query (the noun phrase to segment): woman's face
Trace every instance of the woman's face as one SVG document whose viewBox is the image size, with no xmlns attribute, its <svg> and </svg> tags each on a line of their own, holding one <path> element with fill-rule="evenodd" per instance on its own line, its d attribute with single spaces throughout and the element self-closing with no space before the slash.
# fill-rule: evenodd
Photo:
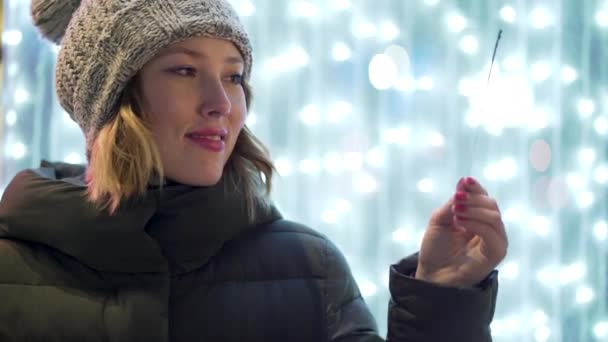
<svg viewBox="0 0 608 342">
<path fill-rule="evenodd" d="M 136 82 L 141 108 L 158 145 L 166 177 L 179 183 L 197 186 L 209 186 L 217 183 L 221 177 L 224 166 L 234 148 L 238 136 L 245 123 L 247 109 L 242 79 L 244 64 L 241 54 L 231 42 L 225 40 L 200 37 L 174 44 L 164 49 L 140 70 Z"/>
</svg>

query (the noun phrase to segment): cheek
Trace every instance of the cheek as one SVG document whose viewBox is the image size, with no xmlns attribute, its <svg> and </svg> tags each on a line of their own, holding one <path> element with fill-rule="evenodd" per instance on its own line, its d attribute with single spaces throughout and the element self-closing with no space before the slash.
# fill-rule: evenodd
<svg viewBox="0 0 608 342">
<path fill-rule="evenodd" d="M 150 87 L 145 94 L 144 105 L 144 110 L 151 129 L 158 135 L 162 137 L 171 134 L 172 131 L 179 130 L 183 125 L 182 121 L 186 121 L 180 115 L 180 113 L 188 113 L 185 107 L 189 104 L 184 97 L 184 93 L 168 87 Z"/>
</svg>

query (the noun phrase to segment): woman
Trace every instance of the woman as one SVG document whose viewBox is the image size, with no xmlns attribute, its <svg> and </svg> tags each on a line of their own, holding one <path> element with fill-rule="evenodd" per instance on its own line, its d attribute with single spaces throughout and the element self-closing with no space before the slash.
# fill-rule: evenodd
<svg viewBox="0 0 608 342">
<path fill-rule="evenodd" d="M 45 0 L 32 1 L 33 20 L 46 37 L 61 44 L 56 73 L 57 94 L 62 105 L 87 135 L 87 167 L 44 162 L 40 169 L 20 172 L 5 190 L 0 209 L 0 341 L 381 341 L 374 322 L 342 255 L 330 241 L 310 228 L 283 219 L 268 199 L 273 175 L 273 165 L 264 147 L 244 125 L 252 95 L 247 84 L 252 66 L 250 42 L 233 9 L 223 0 Z M 507 236 L 496 204 L 476 180 L 464 177 L 456 186 L 454 196 L 434 212 L 429 221 L 420 253 L 391 266 L 388 341 L 489 341 L 497 287 L 496 271 L 492 271 L 506 254 Z"/>
</svg>

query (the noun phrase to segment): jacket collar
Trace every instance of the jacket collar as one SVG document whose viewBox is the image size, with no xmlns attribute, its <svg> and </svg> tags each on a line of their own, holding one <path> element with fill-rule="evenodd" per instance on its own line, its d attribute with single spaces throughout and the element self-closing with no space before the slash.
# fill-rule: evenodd
<svg viewBox="0 0 608 342">
<path fill-rule="evenodd" d="M 7 187 L 0 203 L 0 237 L 17 239 L 44 244 L 73 257 L 95 270 L 106 272 L 168 272 L 178 274 L 191 271 L 204 265 L 221 249 L 224 244 L 252 226 L 248 221 L 244 198 L 234 189 L 229 189 L 222 181 L 211 187 L 195 187 L 178 184 L 167 184 L 161 189 L 152 186 L 141 198 L 123 203 L 112 217 L 85 199 L 84 167 L 45 163 L 41 169 L 21 171 Z M 253 225 L 267 223 L 280 218 L 279 212 L 272 206 L 264 212 Z"/>
</svg>

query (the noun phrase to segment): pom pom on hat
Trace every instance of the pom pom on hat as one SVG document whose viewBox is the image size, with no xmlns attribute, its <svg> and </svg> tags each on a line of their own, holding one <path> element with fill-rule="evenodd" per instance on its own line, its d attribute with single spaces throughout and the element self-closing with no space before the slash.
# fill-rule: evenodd
<svg viewBox="0 0 608 342">
<path fill-rule="evenodd" d="M 80 5 L 81 0 L 32 0 L 31 7 L 31 13 L 34 25 L 35 25 L 44 37 L 58 44 L 60 43 L 72 18 L 73 15 Z"/>
</svg>

